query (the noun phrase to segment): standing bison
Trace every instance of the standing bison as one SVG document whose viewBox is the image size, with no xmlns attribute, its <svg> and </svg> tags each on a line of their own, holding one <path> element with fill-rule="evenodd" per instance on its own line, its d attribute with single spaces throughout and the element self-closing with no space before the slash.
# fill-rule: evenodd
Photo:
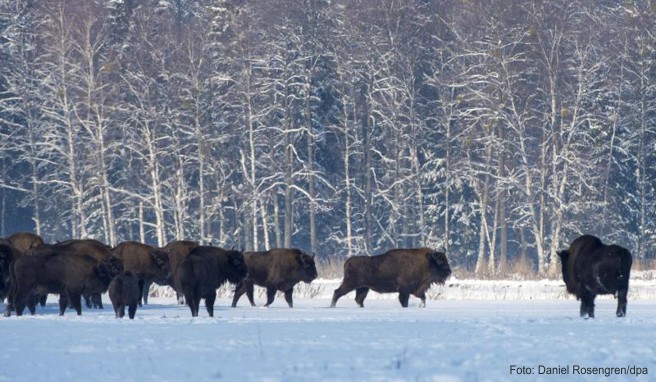
<svg viewBox="0 0 656 382">
<path fill-rule="evenodd" d="M 175 284 L 174 275 L 177 269 L 184 259 L 191 251 L 193 249 L 199 246 L 198 241 L 180 240 L 168 243 L 162 250 L 168 253 L 171 272 L 171 276 L 168 281 L 168 285 L 172 287 L 175 290 L 177 298 L 179 304 L 184 304 L 184 298 L 182 293 L 180 287 Z"/>
<path fill-rule="evenodd" d="M 108 293 L 115 312 L 116 318 L 123 318 L 125 314 L 125 307 L 128 306 L 128 314 L 130 319 L 134 319 L 141 291 L 139 288 L 139 282 L 138 277 L 131 272 L 127 271 L 116 276 L 109 285 L 108 289 Z"/>
<path fill-rule="evenodd" d="M 21 316 L 32 295 L 41 295 L 49 293 L 55 293 L 60 295 L 60 315 L 63 315 L 69 301 L 79 316 L 81 313 L 81 295 L 86 294 L 100 294 L 106 291 L 112 278 L 122 271 L 121 262 L 110 259 L 100 262 L 89 255 L 63 251 L 51 248 L 44 248 L 48 253 L 32 256 L 23 256 L 13 262 L 11 270 L 11 286 L 10 297 L 16 310 L 17 315 Z"/>
<path fill-rule="evenodd" d="M 50 245 L 48 244 L 41 245 L 26 252 L 26 254 L 31 255 L 43 253 L 48 253 L 41 251 L 45 248 L 50 248 L 54 250 L 88 255 L 100 262 L 111 260 L 115 262 L 119 261 L 112 255 L 111 247 L 95 239 L 72 239 Z M 103 309 L 102 301 L 100 294 L 85 294 L 84 297 L 88 308 L 96 308 Z M 45 295 L 41 300 L 41 306 L 45 304 Z"/>
<path fill-rule="evenodd" d="M 113 250 L 113 254 L 123 260 L 124 269 L 133 273 L 139 278 L 139 285 L 143 302 L 147 305 L 148 289 L 152 282 L 162 285 L 167 285 L 171 274 L 171 269 L 168 254 L 161 250 L 152 246 L 133 241 L 119 243 Z"/>
<path fill-rule="evenodd" d="M 176 284 L 180 286 L 193 317 L 198 317 L 200 300 L 204 299 L 209 316 L 213 318 L 214 304 L 216 297 L 216 289 L 227 281 L 236 284 L 242 281 L 247 274 L 247 267 L 241 252 L 233 250 L 225 250 L 217 247 L 205 246 L 199 246 L 192 250 L 185 258 L 176 270 L 175 279 Z"/>
<path fill-rule="evenodd" d="M 399 301 L 403 307 L 407 307 L 410 293 L 421 299 L 421 307 L 425 307 L 426 301 L 425 291 L 434 283 L 442 284 L 452 274 L 445 254 L 426 248 L 418 248 L 416 249 L 395 249 L 376 256 L 358 256 L 347 259 L 344 265 L 344 278 L 339 288 L 334 291 L 331 307 L 335 307 L 338 299 L 351 291 L 356 290 L 355 302 L 361 307 L 370 289 L 380 293 L 399 293 Z"/>
<path fill-rule="evenodd" d="M 236 307 L 239 298 L 246 293 L 251 305 L 255 307 L 254 298 L 254 285 L 265 287 L 267 291 L 267 301 L 265 307 L 269 306 L 273 301 L 277 291 L 282 291 L 290 308 L 294 306 L 292 296 L 294 286 L 301 281 L 308 283 L 312 282 L 317 276 L 317 272 L 313 256 L 308 255 L 297 249 L 274 249 L 264 252 L 248 252 L 243 254 L 248 270 L 248 276 L 237 287 L 233 295 L 232 307 Z"/>
<path fill-rule="evenodd" d="M 618 300 L 616 316 L 621 317 L 626 316 L 627 297 L 632 257 L 631 253 L 625 248 L 615 245 L 605 245 L 597 237 L 589 235 L 583 235 L 574 240 L 570 245 L 568 249 L 558 252 L 561 261 L 563 278 L 568 292 L 576 296 L 577 300 L 581 300 L 580 315 L 585 318 L 594 318 L 594 300 L 597 294 L 614 294 Z"/>
</svg>

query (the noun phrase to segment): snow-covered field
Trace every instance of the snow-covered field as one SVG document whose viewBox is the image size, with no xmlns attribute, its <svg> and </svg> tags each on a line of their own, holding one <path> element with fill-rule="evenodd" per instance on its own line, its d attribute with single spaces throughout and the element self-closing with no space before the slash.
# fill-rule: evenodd
<svg viewBox="0 0 656 382">
<path fill-rule="evenodd" d="M 615 318 L 615 301 L 610 298 L 598 299 L 596 319 L 584 320 L 578 317 L 578 302 L 562 293 L 563 286 L 556 281 L 516 282 L 479 282 L 451 279 L 446 286 L 434 289 L 425 309 L 417 308 L 418 300 L 411 297 L 409 308 L 403 310 L 394 295 L 369 294 L 363 310 L 355 306 L 352 294 L 342 297 L 334 310 L 328 307 L 335 280 L 323 280 L 298 289 L 294 309 L 289 309 L 281 296 L 268 308 L 250 308 L 244 295 L 237 308 L 229 308 L 229 296 L 218 298 L 214 318 L 209 318 L 202 306 L 200 317 L 192 319 L 187 306 L 180 306 L 162 290 L 146 307 L 138 309 L 136 320 L 116 320 L 107 298 L 105 310 L 85 310 L 80 318 L 70 311 L 63 317 L 58 316 L 55 296 L 34 316 L 0 318 L 2 344 L 0 380 L 57 381 L 61 380 L 144 381 L 391 381 L 556 381 L 564 380 L 656 381 L 656 298 L 652 294 L 656 286 L 653 280 L 632 280 L 627 318 Z M 539 374 L 557 367 L 565 367 L 565 375 Z M 623 372 L 649 372 L 639 376 L 616 373 Z M 561 288 L 559 296 L 550 297 L 554 288 Z M 594 370 L 585 368 L 600 368 L 596 374 L 580 374 Z M 256 296 L 256 303 L 263 304 L 263 298 Z M 533 375 L 517 374 L 520 369 Z M 506 298 L 498 297 L 504 289 Z"/>
</svg>

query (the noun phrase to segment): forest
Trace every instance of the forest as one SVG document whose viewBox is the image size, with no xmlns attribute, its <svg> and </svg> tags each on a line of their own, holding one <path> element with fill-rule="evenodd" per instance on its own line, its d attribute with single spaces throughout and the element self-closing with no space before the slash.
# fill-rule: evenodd
<svg viewBox="0 0 656 382">
<path fill-rule="evenodd" d="M 629 248 L 637 260 L 653 260 L 656 245 L 654 189 L 656 178 L 656 0 L 525 0 L 0 0 L 0 237 L 20 230 L 36 232 L 47 241 L 91 237 L 112 245 L 129 239 L 160 246 L 174 239 L 188 239 L 247 250 L 294 246 L 325 259 L 377 254 L 396 247 L 444 248 L 452 264 L 479 274 L 505 274 L 513 263 L 525 263 L 538 275 L 554 274 L 560 269 L 556 253 L 583 232 Z"/>
</svg>

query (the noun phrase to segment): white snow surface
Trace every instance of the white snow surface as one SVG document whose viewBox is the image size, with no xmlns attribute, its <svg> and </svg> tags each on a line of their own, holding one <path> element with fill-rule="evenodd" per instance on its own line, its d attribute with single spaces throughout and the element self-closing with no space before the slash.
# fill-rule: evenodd
<svg viewBox="0 0 656 382">
<path fill-rule="evenodd" d="M 565 287 L 556 281 L 510 282 L 505 281 L 487 282 L 451 280 L 443 287 L 433 288 L 426 308 L 418 308 L 419 300 L 411 296 L 410 308 L 402 308 L 393 294 L 382 295 L 370 292 L 363 309 L 356 306 L 352 293 L 340 299 L 336 308 L 328 308 L 335 280 L 317 280 L 311 284 L 300 286 L 295 293 L 294 308 L 290 310 L 280 294 L 270 308 L 250 307 L 244 295 L 236 308 L 230 308 L 230 292 L 223 292 L 215 305 L 215 318 L 209 318 L 203 304 L 199 317 L 192 319 L 188 307 L 179 305 L 163 288 L 155 288 L 148 305 L 138 309 L 136 320 L 116 319 L 107 296 L 103 296 L 105 310 L 83 309 L 83 316 L 77 316 L 70 309 L 63 318 L 58 315 L 57 298 L 51 295 L 45 308 L 38 308 L 35 316 L 0 318 L 3 349 L 1 356 L 0 381 L 298 381 L 558 381 L 565 380 L 656 381 L 655 284 L 653 280 L 632 280 L 626 318 L 615 318 L 616 301 L 609 297 L 597 298 L 596 318 L 587 320 L 578 317 L 579 302 L 560 291 L 553 297 L 552 290 Z M 626 368 L 633 365 L 648 375 L 619 374 L 609 368 Z M 567 375 L 539 374 L 546 368 L 566 367 Z M 532 375 L 520 375 L 510 371 L 512 365 L 532 371 Z M 583 368 L 602 368 L 595 374 L 580 374 Z M 256 295 L 256 304 L 264 303 L 261 289 Z M 504 290 L 508 290 L 503 299 L 498 295 Z"/>
</svg>

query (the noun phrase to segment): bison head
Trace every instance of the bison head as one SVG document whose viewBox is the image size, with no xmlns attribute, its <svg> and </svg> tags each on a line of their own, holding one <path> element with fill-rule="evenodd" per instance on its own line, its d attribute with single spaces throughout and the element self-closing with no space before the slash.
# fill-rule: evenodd
<svg viewBox="0 0 656 382">
<path fill-rule="evenodd" d="M 305 253 L 301 252 L 297 253 L 295 257 L 300 273 L 301 280 L 307 283 L 312 282 L 318 275 L 314 259 L 314 255 L 311 256 Z"/>
<path fill-rule="evenodd" d="M 156 270 L 156 282 L 161 283 L 165 283 L 171 276 L 171 269 L 168 252 L 162 250 L 156 249 L 150 252 L 151 262 L 154 266 Z"/>
<path fill-rule="evenodd" d="M 94 269 L 96 275 L 102 282 L 106 287 L 110 283 L 112 279 L 123 271 L 123 266 L 122 261 L 119 257 L 111 256 L 99 263 Z"/>
<path fill-rule="evenodd" d="M 226 276 L 230 283 L 237 284 L 240 282 L 246 277 L 248 273 L 248 269 L 246 264 L 242 253 L 235 250 L 227 251 L 227 259 Z"/>
<path fill-rule="evenodd" d="M 451 272 L 446 255 L 442 252 L 433 251 L 427 254 L 429 263 L 435 282 L 443 284 L 447 278 L 451 275 Z"/>
</svg>

